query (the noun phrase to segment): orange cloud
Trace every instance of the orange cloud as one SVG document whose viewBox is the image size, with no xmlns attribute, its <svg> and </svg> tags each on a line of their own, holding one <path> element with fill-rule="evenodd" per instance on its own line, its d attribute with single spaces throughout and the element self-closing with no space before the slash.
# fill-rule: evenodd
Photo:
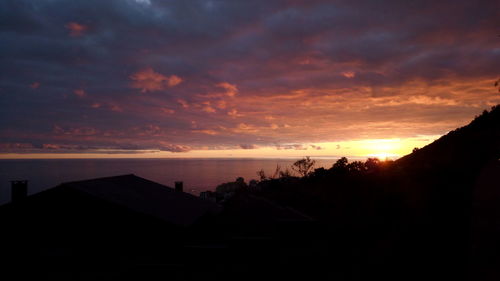
<svg viewBox="0 0 500 281">
<path fill-rule="evenodd" d="M 258 128 L 252 125 L 244 123 L 239 123 L 237 127 L 232 129 L 233 132 L 238 133 L 254 133 L 258 132 Z"/>
<path fill-rule="evenodd" d="M 108 104 L 110 110 L 116 112 L 123 112 L 123 108 L 118 105 L 114 104 Z"/>
<path fill-rule="evenodd" d="M 164 107 L 166 108 L 161 108 L 161 111 L 166 114 L 174 114 L 175 112 L 175 111 L 171 109 Z"/>
<path fill-rule="evenodd" d="M 350 71 L 344 71 L 346 72 L 342 72 L 342 75 L 347 78 L 354 78 L 356 74 L 354 73 L 356 72 Z"/>
<path fill-rule="evenodd" d="M 82 89 L 75 89 L 73 92 L 75 95 L 81 98 L 86 96 L 86 92 Z"/>
<path fill-rule="evenodd" d="M 163 90 L 167 88 L 175 86 L 179 84 L 183 81 L 179 76 L 173 75 L 169 77 L 155 71 L 151 68 L 146 68 L 135 73 L 130 76 L 130 79 L 133 80 L 131 87 L 133 88 L 140 89 L 142 94 L 143 93 Z"/>
<path fill-rule="evenodd" d="M 70 22 L 65 25 L 65 27 L 70 31 L 69 35 L 73 37 L 78 37 L 83 35 L 84 33 L 88 28 L 87 26 L 76 22 Z"/>
<path fill-rule="evenodd" d="M 205 134 L 210 135 L 216 135 L 219 133 L 214 130 L 194 130 L 193 132 Z"/>
<path fill-rule="evenodd" d="M 203 102 L 202 110 L 208 113 L 215 113 L 216 111 L 211 105 L 211 103 L 207 101 L 208 102 Z"/>
<path fill-rule="evenodd" d="M 168 79 L 168 86 L 172 87 L 177 85 L 180 84 L 183 80 L 183 79 L 175 75 L 171 75 Z"/>
<path fill-rule="evenodd" d="M 188 102 L 182 99 L 178 99 L 177 102 L 185 109 L 189 108 L 189 104 L 187 103 Z"/>
<path fill-rule="evenodd" d="M 217 102 L 217 107 L 220 109 L 225 109 L 227 105 L 226 101 L 222 100 L 221 100 Z"/>
<path fill-rule="evenodd" d="M 233 97 L 238 93 L 238 89 L 237 89 L 236 85 L 228 83 L 229 82 L 221 82 L 223 83 L 219 83 L 215 86 L 222 88 L 226 90 L 226 95 L 232 97 Z"/>
<path fill-rule="evenodd" d="M 227 116 L 228 115 L 234 118 L 239 117 L 245 116 L 243 114 L 237 113 L 239 112 L 235 109 L 230 110 L 232 111 L 227 112 Z"/>
</svg>

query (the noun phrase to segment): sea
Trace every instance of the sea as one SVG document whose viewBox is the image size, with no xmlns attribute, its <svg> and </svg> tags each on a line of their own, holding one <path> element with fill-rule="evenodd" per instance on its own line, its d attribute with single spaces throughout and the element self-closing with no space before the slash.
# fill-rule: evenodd
<svg viewBox="0 0 500 281">
<path fill-rule="evenodd" d="M 175 181 L 182 181 L 184 185 L 184 191 L 196 195 L 203 191 L 213 190 L 221 183 L 233 181 L 238 177 L 243 177 L 247 183 L 250 179 L 258 179 L 257 172 L 262 169 L 269 175 L 273 175 L 277 165 L 284 169 L 291 166 L 297 159 L 237 159 L 232 158 L 228 159 L 24 159 L 0 160 L 0 205 L 9 202 L 11 197 L 11 180 L 28 180 L 28 193 L 33 194 L 56 186 L 61 183 L 103 177 L 132 174 L 172 187 Z M 323 167 L 330 168 L 337 158 L 321 158 L 316 160 L 315 168 Z"/>
</svg>

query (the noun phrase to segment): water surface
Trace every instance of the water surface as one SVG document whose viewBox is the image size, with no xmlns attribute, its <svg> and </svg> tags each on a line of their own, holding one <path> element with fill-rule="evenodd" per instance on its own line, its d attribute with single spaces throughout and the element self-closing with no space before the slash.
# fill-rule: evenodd
<svg viewBox="0 0 500 281">
<path fill-rule="evenodd" d="M 175 181 L 184 181 L 184 191 L 197 195 L 202 191 L 209 190 L 214 190 L 217 185 L 224 182 L 232 181 L 241 176 L 248 182 L 251 179 L 257 179 L 257 170 L 264 169 L 268 175 L 273 173 L 277 165 L 284 167 L 290 166 L 297 159 L 33 159 L 23 160 L 0 160 L 0 204 L 10 201 L 10 180 L 28 180 L 29 193 L 32 194 L 65 182 L 117 175 L 132 174 L 173 187 Z M 336 159 L 316 159 L 316 167 L 330 167 Z"/>
</svg>

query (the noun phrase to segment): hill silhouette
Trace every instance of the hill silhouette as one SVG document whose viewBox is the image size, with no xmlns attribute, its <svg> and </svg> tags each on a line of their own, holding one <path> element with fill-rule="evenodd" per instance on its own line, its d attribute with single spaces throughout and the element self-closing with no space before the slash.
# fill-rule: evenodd
<svg viewBox="0 0 500 281">
<path fill-rule="evenodd" d="M 294 176 L 290 170 L 277 170 L 271 178 L 259 171 L 260 181 L 245 182 L 243 178 L 219 185 L 216 191 L 203 194 L 207 201 L 131 175 L 67 183 L 13 203 L 0 206 L 0 219 L 4 228 L 0 235 L 1 241 L 7 241 L 0 256 L 6 272 L 17 275 L 19 280 L 31 279 L 44 280 L 164 280 L 253 280 L 265 276 L 273 279 L 338 280 L 500 280 L 500 178 L 500 106 L 495 106 L 474 119 L 470 124 L 450 132 L 434 142 L 396 161 L 381 161 L 377 159 L 349 162 L 347 158 L 341 158 L 330 168 L 311 169 L 313 161 L 307 157 L 296 162 L 300 176 Z M 217 212 L 197 212 L 207 205 L 217 207 Z M 178 220 L 188 214 L 197 215 L 187 224 Z"/>
<path fill-rule="evenodd" d="M 397 160 L 395 164 L 402 169 L 430 170 L 456 168 L 477 169 L 489 162 L 500 158 L 500 105 L 492 107 L 491 111 L 484 110 L 481 115 L 476 117 L 470 124 L 452 131 L 432 143 L 405 156 Z"/>
<path fill-rule="evenodd" d="M 376 272 L 386 279 L 420 280 L 432 275 L 438 278 L 460 280 L 498 280 L 500 264 L 500 231 L 496 226 L 500 220 L 500 194 L 497 190 L 500 182 L 500 106 L 497 105 L 474 119 L 470 124 L 452 131 L 430 144 L 396 161 L 380 161 L 371 158 L 364 162 L 358 161 L 350 162 L 344 157 L 328 169 L 321 168 L 302 178 L 288 176 L 262 180 L 257 186 L 257 194 L 298 210 L 325 223 L 331 231 L 329 247 L 337 251 L 341 247 L 345 252 L 340 256 L 350 256 L 352 264 Z M 371 278 L 367 272 L 359 273 L 362 279 Z M 333 242 L 340 238 L 342 242 Z"/>
</svg>

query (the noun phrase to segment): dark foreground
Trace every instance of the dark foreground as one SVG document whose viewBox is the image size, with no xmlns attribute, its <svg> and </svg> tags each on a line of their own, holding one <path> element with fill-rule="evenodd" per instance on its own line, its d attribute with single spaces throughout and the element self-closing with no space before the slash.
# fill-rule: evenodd
<svg viewBox="0 0 500 281">
<path fill-rule="evenodd" d="M 432 144 L 394 162 L 382 162 L 372 159 L 365 162 L 337 162 L 331 169 L 317 169 L 301 178 L 284 173 L 248 185 L 240 180 L 220 186 L 225 192 L 217 203 L 188 195 L 132 175 L 65 184 L 0 208 L 2 252 L 2 280 L 247 280 L 259 278 L 322 280 L 417 280 L 430 279 L 453 280 L 500 280 L 500 108 L 496 107 L 477 118 L 469 125 L 451 132 Z"/>
</svg>

